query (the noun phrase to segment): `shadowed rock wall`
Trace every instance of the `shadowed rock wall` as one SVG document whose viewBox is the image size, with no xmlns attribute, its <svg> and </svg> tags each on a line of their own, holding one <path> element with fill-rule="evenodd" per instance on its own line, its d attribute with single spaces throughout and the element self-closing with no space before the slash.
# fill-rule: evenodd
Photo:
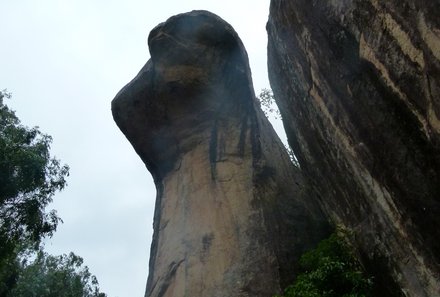
<svg viewBox="0 0 440 297">
<path fill-rule="evenodd" d="M 146 296 L 216 296 L 220 297 L 243 296 L 271 296 L 292 281 L 296 271 L 296 260 L 304 250 L 314 246 L 326 234 L 327 226 L 313 196 L 307 195 L 298 169 L 293 167 L 282 144 L 262 112 L 254 94 L 246 51 L 232 27 L 215 15 L 204 11 L 195 11 L 173 17 L 152 30 L 148 40 L 151 58 L 135 78 L 118 93 L 111 105 L 114 119 L 153 175 L 157 189 L 154 229 Z"/>
<path fill-rule="evenodd" d="M 311 186 L 320 197 L 321 204 L 329 217 L 355 231 L 360 254 L 367 268 L 376 275 L 377 296 L 405 295 L 410 296 L 440 296 L 439 270 L 440 252 L 440 16 L 440 1 L 363 0 L 319 1 L 299 0 L 272 0 L 267 28 L 269 36 L 268 50 L 270 79 L 276 100 L 280 108 L 289 141 Z"/>
</svg>

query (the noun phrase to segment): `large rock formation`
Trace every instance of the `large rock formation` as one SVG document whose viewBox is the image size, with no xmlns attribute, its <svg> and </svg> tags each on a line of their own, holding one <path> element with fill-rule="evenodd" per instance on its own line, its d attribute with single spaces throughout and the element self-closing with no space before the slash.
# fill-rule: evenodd
<svg viewBox="0 0 440 297">
<path fill-rule="evenodd" d="M 408 296 L 440 296 L 439 270 L 440 252 L 440 30 L 440 5 L 438 1 L 378 0 L 313 1 L 305 0 L 272 0 L 268 25 L 269 43 L 269 68 L 271 84 L 283 118 L 289 141 L 297 156 L 305 175 L 320 198 L 321 203 L 329 217 L 355 231 L 360 254 L 368 270 L 376 274 L 377 296 L 403 295 Z"/>
<path fill-rule="evenodd" d="M 306 196 L 299 170 L 293 167 L 283 146 L 260 109 L 254 95 L 246 51 L 232 27 L 213 14 L 201 10 L 172 17 L 152 30 L 148 39 L 151 58 L 134 79 L 120 91 L 112 103 L 114 119 L 142 159 L 153 176 L 157 189 L 157 197 L 154 221 L 154 231 L 146 296 L 156 297 L 165 296 L 225 296 L 271 296 L 289 283 L 294 276 L 298 257 L 304 250 L 313 246 L 326 233 L 326 223 L 312 196 Z"/>
</svg>

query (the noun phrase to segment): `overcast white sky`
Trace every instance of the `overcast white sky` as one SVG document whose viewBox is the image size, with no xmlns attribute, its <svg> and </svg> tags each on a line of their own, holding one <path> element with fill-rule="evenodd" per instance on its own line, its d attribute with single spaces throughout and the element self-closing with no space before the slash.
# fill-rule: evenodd
<svg viewBox="0 0 440 297">
<path fill-rule="evenodd" d="M 155 188 L 149 173 L 128 142 L 112 120 L 110 102 L 119 90 L 134 77 L 149 58 L 147 39 L 149 31 L 172 15 L 196 9 L 204 9 L 215 13 L 231 24 L 239 34 L 248 52 L 256 91 L 269 87 L 266 64 L 266 46 L 267 40 L 265 28 L 269 9 L 269 0 L 165 0 L 159 1 L 135 0 L 0 0 L 0 89 L 8 89 L 13 95 L 13 99 L 6 101 L 26 126 L 39 126 L 41 131 L 53 136 L 52 154 L 71 167 L 67 189 L 56 195 L 52 205 L 64 221 L 52 239 L 47 242 L 46 249 L 54 255 L 72 251 L 84 258 L 92 273 L 98 277 L 101 289 L 111 297 L 143 297 L 147 278 L 149 253 L 152 232 L 152 220 L 155 198 Z"/>
</svg>

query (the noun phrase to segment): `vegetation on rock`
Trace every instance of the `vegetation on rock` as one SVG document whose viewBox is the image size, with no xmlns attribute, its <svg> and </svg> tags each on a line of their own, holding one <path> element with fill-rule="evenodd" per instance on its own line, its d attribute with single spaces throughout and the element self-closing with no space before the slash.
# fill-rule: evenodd
<svg viewBox="0 0 440 297">
<path fill-rule="evenodd" d="M 366 297 L 371 296 L 373 282 L 371 278 L 365 276 L 359 263 L 354 256 L 345 240 L 345 233 L 333 233 L 330 237 L 320 242 L 315 249 L 305 253 L 300 260 L 300 265 L 302 272 L 298 276 L 294 284 L 286 288 L 283 296 L 273 296 L 276 297 Z"/>
<path fill-rule="evenodd" d="M 274 97 L 272 90 L 265 88 L 261 90 L 259 96 L 258 94 L 258 99 L 260 103 L 260 105 L 266 117 L 268 118 L 271 116 L 275 118 L 276 119 L 281 119 L 281 115 L 279 110 L 275 102 Z"/>
<path fill-rule="evenodd" d="M 274 95 L 271 89 L 263 88 L 257 98 L 260 104 L 261 109 L 268 120 L 271 120 L 271 118 L 274 120 L 282 120 L 281 114 L 279 109 L 275 101 Z M 288 154 L 291 161 L 296 167 L 300 167 L 298 160 L 289 144 L 284 143 L 285 148 Z"/>
</svg>

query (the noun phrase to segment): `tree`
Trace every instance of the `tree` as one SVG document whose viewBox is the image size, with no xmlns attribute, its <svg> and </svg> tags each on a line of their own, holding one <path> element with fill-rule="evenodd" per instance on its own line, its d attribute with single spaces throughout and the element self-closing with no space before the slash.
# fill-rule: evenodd
<svg viewBox="0 0 440 297">
<path fill-rule="evenodd" d="M 100 292 L 98 282 L 95 276 L 90 273 L 88 267 L 83 265 L 83 259 L 71 252 L 69 255 L 52 256 L 40 250 L 37 254 L 36 258 L 29 264 L 25 259 L 20 264 L 20 275 L 16 285 L 12 291 L 10 296 L 19 297 L 106 297 L 106 294 Z"/>
<path fill-rule="evenodd" d="M 41 239 L 52 235 L 61 219 L 57 215 L 55 210 L 46 211 L 46 207 L 52 200 L 55 193 L 65 187 L 69 169 L 67 165 L 61 165 L 60 161 L 50 156 L 51 137 L 40 132 L 38 127 L 30 128 L 23 126 L 13 111 L 9 109 L 3 100 L 12 96 L 6 91 L 0 91 L 0 297 L 30 297 L 34 296 L 43 297 L 106 297 L 104 293 L 99 292 L 98 282 L 95 276 L 91 275 L 87 266 L 83 267 L 83 259 L 73 253 L 55 257 L 44 252 L 41 243 Z"/>
<path fill-rule="evenodd" d="M 344 238 L 345 231 L 342 235 L 337 233 L 332 234 L 329 238 L 320 242 L 317 248 L 306 253 L 300 258 L 300 266 L 303 272 L 299 274 L 294 284 L 288 287 L 282 297 L 364 297 L 371 296 L 372 284 L 372 278 L 366 278 L 359 263 L 350 251 L 351 249 L 347 244 Z"/>
<path fill-rule="evenodd" d="M 49 149 L 52 140 L 50 136 L 41 133 L 37 127 L 29 128 L 22 125 L 13 111 L 2 101 L 11 97 L 10 93 L 0 90 L 0 296 L 6 296 L 17 280 L 19 272 L 19 259 L 21 255 L 31 248 L 37 248 L 42 238 L 53 234 L 60 219 L 54 210 L 46 212 L 45 208 L 51 202 L 55 192 L 64 188 L 66 184 L 65 178 L 68 174 L 68 165 L 61 165 L 58 160 L 50 156 Z"/>
<path fill-rule="evenodd" d="M 58 160 L 50 156 L 50 145 L 53 139 L 48 135 L 39 132 L 38 127 L 30 128 L 21 125 L 20 121 L 13 112 L 3 102 L 3 98 L 9 98 L 10 94 L 1 90 L 0 95 L 0 240 L 0 261 L 16 246 L 17 242 L 25 242 L 38 244 L 43 237 L 52 235 L 55 230 L 60 219 L 57 215 L 55 210 L 45 211 L 46 206 L 51 202 L 55 192 L 64 188 L 66 184 L 65 178 L 68 174 L 69 169 L 67 165 L 61 165 Z"/>
</svg>

